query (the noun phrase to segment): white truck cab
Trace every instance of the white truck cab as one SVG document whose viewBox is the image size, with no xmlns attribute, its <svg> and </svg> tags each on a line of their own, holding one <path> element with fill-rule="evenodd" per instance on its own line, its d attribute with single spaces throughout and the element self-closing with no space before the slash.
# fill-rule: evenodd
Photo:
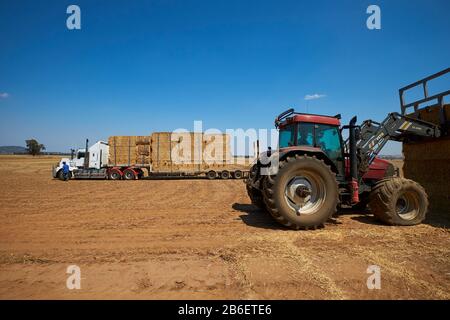
<svg viewBox="0 0 450 320">
<path fill-rule="evenodd" d="M 88 157 L 89 164 L 88 165 L 88 169 L 100 169 L 106 167 L 108 163 L 109 146 L 107 142 L 102 141 L 98 141 L 89 148 Z M 67 158 L 62 158 L 58 164 L 53 167 L 53 174 L 52 172 L 54 178 L 60 177 L 62 173 L 63 162 L 65 162 L 69 165 L 69 169 L 72 174 L 74 170 L 80 169 L 84 169 L 85 162 L 86 156 L 86 149 L 82 148 L 77 150 L 73 159 Z"/>
</svg>

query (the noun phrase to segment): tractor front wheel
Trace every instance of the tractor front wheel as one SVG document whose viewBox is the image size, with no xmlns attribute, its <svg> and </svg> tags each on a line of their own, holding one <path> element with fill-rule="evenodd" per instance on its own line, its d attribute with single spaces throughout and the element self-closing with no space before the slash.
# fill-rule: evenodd
<svg viewBox="0 0 450 320">
<path fill-rule="evenodd" d="M 397 177 L 391 177 L 378 182 L 371 191 L 369 204 L 372 212 L 378 219 L 387 224 L 405 226 L 416 225 L 421 223 L 425 219 L 429 204 L 426 192 L 422 186 L 416 182 L 408 179 Z"/>
<path fill-rule="evenodd" d="M 248 185 L 246 185 L 246 187 L 247 193 L 250 199 L 252 204 L 263 210 L 265 210 L 265 205 L 263 199 L 263 197 L 261 191 L 255 188 Z"/>
</svg>

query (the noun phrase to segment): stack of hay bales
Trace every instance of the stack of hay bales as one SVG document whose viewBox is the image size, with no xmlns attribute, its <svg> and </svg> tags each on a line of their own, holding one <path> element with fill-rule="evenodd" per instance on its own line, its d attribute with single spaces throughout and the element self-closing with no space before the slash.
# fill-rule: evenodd
<svg viewBox="0 0 450 320">
<path fill-rule="evenodd" d="M 209 134 L 189 132 L 154 132 L 151 137 L 151 162 L 153 171 L 158 172 L 163 172 L 184 171 L 189 172 L 211 170 L 218 170 L 224 167 L 231 161 L 230 140 L 229 136 L 225 134 Z M 210 155 L 205 158 L 205 154 Z"/>
<path fill-rule="evenodd" d="M 150 136 L 112 136 L 108 138 L 109 150 L 109 165 L 117 166 L 140 165 L 145 165 L 150 163 Z"/>
<path fill-rule="evenodd" d="M 431 140 L 426 140 L 417 142 L 403 143 L 404 166 L 403 167 L 404 176 L 421 184 L 425 189 L 429 196 L 430 204 L 430 210 L 434 213 L 450 213 L 450 137 L 442 137 Z M 432 107 L 427 110 L 420 110 L 410 116 L 434 123 L 439 124 L 439 114 L 437 108 Z M 450 105 L 446 105 L 444 111 L 450 115 Z"/>
<path fill-rule="evenodd" d="M 211 134 L 188 132 L 156 132 L 148 136 L 112 136 L 108 138 L 109 150 L 109 166 L 128 166 L 132 165 L 145 166 L 151 165 L 154 172 L 176 172 L 180 171 L 189 172 L 204 171 L 213 170 L 217 171 L 224 170 L 243 170 L 248 168 L 249 163 L 249 159 L 245 159 L 244 163 L 236 163 L 238 158 L 231 156 L 230 135 L 219 133 L 215 134 Z"/>
</svg>

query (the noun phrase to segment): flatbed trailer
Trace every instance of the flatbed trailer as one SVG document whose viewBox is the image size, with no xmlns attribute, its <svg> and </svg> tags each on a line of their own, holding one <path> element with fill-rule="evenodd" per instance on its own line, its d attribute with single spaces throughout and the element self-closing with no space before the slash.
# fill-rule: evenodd
<svg viewBox="0 0 450 320">
<path fill-rule="evenodd" d="M 245 179 L 249 177 L 249 171 L 246 166 L 242 165 L 238 168 L 235 164 L 226 165 L 212 169 L 198 170 L 185 170 L 179 169 L 175 166 L 170 166 L 168 170 L 155 170 L 151 164 L 110 164 L 108 157 L 109 144 L 100 140 L 88 149 L 88 140 L 86 143 L 86 149 L 81 149 L 77 151 L 76 155 L 70 158 L 63 158 L 58 164 L 53 166 L 52 171 L 53 178 L 65 179 L 62 170 L 64 162 L 69 165 L 70 170 L 69 179 L 100 180 L 138 180 L 148 178 L 157 178 L 161 179 L 170 178 L 206 178 L 211 180 L 216 179 Z"/>
</svg>

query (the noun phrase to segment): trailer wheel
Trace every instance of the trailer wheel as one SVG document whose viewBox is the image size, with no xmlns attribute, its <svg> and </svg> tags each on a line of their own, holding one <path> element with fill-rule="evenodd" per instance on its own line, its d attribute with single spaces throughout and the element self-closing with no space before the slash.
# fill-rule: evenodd
<svg viewBox="0 0 450 320">
<path fill-rule="evenodd" d="M 416 182 L 408 179 L 397 177 L 392 177 L 379 181 L 374 187 L 370 195 L 370 208 L 372 212 L 378 219 L 387 224 L 392 225 L 396 225 L 407 226 L 419 224 L 425 219 L 429 204 L 427 195 L 423 187 Z"/>
<path fill-rule="evenodd" d="M 215 171 L 211 170 L 212 171 L 208 171 L 206 174 L 207 178 L 211 180 L 217 179 L 216 178 L 217 175 Z"/>
<path fill-rule="evenodd" d="M 229 179 L 230 175 L 230 174 L 229 172 L 225 170 L 226 171 L 222 171 L 220 175 L 222 179 L 227 180 L 225 179 Z"/>
<path fill-rule="evenodd" d="M 112 169 L 111 171 L 110 169 L 109 175 L 109 179 L 112 180 L 120 180 L 122 179 L 122 175 L 120 170 L 116 169 Z"/>
<path fill-rule="evenodd" d="M 236 179 L 241 179 L 243 175 L 242 171 L 238 170 L 236 170 L 235 172 L 234 170 L 233 177 Z"/>
<path fill-rule="evenodd" d="M 134 180 L 136 179 L 136 175 L 134 171 L 135 170 L 130 169 L 126 169 L 124 172 L 123 176 L 125 180 Z"/>
</svg>

